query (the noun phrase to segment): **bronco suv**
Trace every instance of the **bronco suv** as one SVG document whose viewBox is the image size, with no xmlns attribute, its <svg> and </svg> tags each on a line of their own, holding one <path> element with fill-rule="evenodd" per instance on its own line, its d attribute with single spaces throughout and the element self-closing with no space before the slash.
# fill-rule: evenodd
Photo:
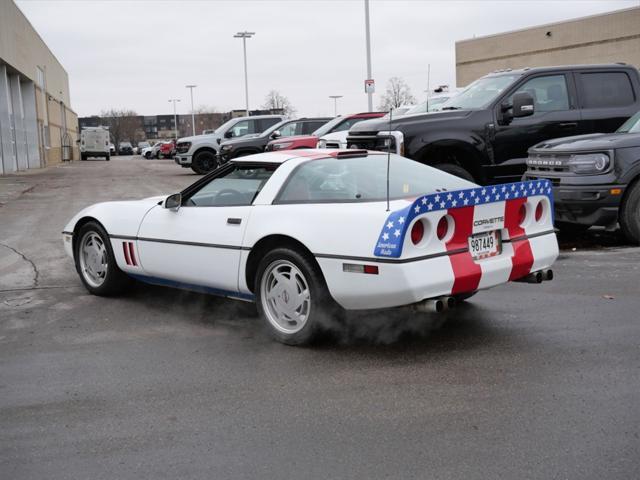
<svg viewBox="0 0 640 480">
<path fill-rule="evenodd" d="M 260 115 L 254 116 L 233 118 L 219 127 L 211 134 L 194 136 L 181 138 L 177 141 L 176 148 L 175 162 L 185 168 L 190 168 L 198 174 L 204 174 L 215 169 L 218 165 L 217 158 L 222 140 L 235 138 L 250 134 L 259 134 L 270 127 L 283 120 L 287 117 L 280 115 Z"/>
<path fill-rule="evenodd" d="M 533 68 L 498 71 L 481 78 L 469 85 L 464 91 L 440 105 L 438 112 L 402 116 L 391 120 L 368 120 L 351 127 L 347 143 L 349 148 L 384 150 L 390 149 L 407 157 L 481 184 L 499 183 L 520 179 L 526 168 L 527 149 L 545 140 L 581 134 L 613 132 L 640 108 L 640 81 L 638 69 L 625 64 L 611 64 Z"/>
</svg>

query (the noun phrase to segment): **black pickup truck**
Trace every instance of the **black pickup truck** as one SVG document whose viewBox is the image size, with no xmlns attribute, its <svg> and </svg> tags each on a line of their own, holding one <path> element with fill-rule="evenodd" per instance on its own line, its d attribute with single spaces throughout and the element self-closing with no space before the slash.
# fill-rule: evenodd
<svg viewBox="0 0 640 480">
<path fill-rule="evenodd" d="M 407 157 L 481 184 L 488 184 L 519 180 L 526 169 L 527 149 L 545 140 L 574 135 L 613 132 L 640 108 L 640 78 L 637 68 L 624 64 L 564 66 L 497 71 L 481 78 L 471 84 L 462 92 L 441 105 L 439 112 L 404 116 L 390 121 L 377 119 L 360 122 L 350 129 L 347 148 L 393 151 Z"/>
</svg>

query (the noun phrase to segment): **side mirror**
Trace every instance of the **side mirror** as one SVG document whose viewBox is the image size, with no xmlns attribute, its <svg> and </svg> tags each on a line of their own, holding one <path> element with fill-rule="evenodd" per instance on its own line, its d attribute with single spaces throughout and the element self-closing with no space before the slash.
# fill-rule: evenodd
<svg viewBox="0 0 640 480">
<path fill-rule="evenodd" d="M 181 193 L 176 193 L 169 196 L 164 200 L 163 204 L 163 208 L 172 210 L 177 212 L 181 205 L 182 201 Z"/>
<path fill-rule="evenodd" d="M 528 93 L 524 92 L 521 92 L 514 94 L 513 99 L 512 114 L 514 118 L 524 117 L 533 115 L 535 111 L 534 102 L 534 98 Z"/>
<path fill-rule="evenodd" d="M 276 139 L 280 137 L 281 137 L 281 132 L 279 130 L 275 130 L 271 135 L 272 140 L 273 139 Z"/>
<path fill-rule="evenodd" d="M 228 130 L 230 131 L 225 132 L 224 137 L 227 138 L 232 138 L 233 136 L 233 132 L 232 130 Z"/>
</svg>

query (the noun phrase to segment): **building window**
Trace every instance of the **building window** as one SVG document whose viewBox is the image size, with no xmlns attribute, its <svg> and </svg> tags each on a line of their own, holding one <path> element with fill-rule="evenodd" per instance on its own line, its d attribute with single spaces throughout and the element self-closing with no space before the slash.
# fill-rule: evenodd
<svg viewBox="0 0 640 480">
<path fill-rule="evenodd" d="M 45 73 L 43 69 L 38 66 L 37 67 L 37 84 L 44 92 L 45 88 Z"/>
</svg>

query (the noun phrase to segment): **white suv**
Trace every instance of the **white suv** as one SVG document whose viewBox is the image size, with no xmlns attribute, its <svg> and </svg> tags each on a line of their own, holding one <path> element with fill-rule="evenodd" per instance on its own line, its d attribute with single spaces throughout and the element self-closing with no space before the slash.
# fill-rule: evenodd
<svg viewBox="0 0 640 480">
<path fill-rule="evenodd" d="M 287 118 L 281 115 L 261 115 L 259 116 L 241 117 L 233 118 L 216 129 L 213 133 L 181 138 L 177 141 L 176 148 L 175 162 L 185 168 L 190 168 L 200 175 L 213 170 L 218 166 L 218 154 L 221 142 L 226 139 L 235 138 L 251 134 L 258 134 Z"/>
</svg>

